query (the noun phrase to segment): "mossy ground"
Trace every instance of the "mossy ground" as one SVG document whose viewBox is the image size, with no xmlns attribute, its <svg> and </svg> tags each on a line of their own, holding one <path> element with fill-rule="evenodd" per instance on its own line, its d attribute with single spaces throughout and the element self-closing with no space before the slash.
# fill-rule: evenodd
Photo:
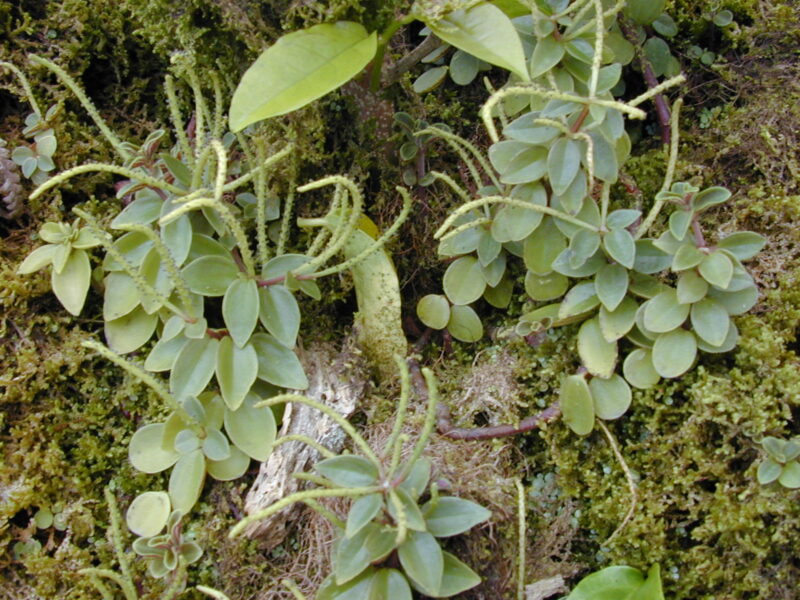
<svg viewBox="0 0 800 600">
<path fill-rule="evenodd" d="M 623 519 L 631 499 L 624 475 L 601 431 L 579 440 L 560 423 L 518 438 L 476 443 L 436 440 L 430 449 L 441 470 L 459 492 L 491 506 L 495 520 L 457 543 L 456 552 L 480 571 L 486 581 L 464 598 L 506 599 L 514 597 L 516 548 L 514 478 L 521 477 L 527 489 L 527 581 L 558 574 L 569 578 L 610 564 L 661 565 L 667 598 L 795 598 L 800 575 L 795 549 L 800 541 L 800 507 L 797 492 L 759 485 L 755 478 L 762 435 L 790 436 L 800 434 L 800 376 L 797 335 L 800 324 L 800 160 L 797 149 L 800 107 L 800 12 L 793 4 L 767 0 L 675 1 L 670 8 L 681 30 L 674 43 L 688 74 L 678 177 L 734 189 L 734 201 L 707 217 L 710 233 L 746 229 L 764 234 L 770 243 L 750 266 L 763 292 L 757 308 L 736 320 L 743 338 L 733 353 L 704 358 L 692 373 L 635 395 L 631 412 L 609 426 L 637 480 L 638 500 L 632 519 L 610 543 L 605 542 Z M 84 319 L 70 319 L 50 293 L 46 276 L 16 276 L 15 267 L 37 243 L 35 233 L 42 222 L 69 218 L 69 208 L 95 195 L 97 211 L 109 210 L 112 188 L 107 177 L 87 176 L 71 182 L 60 194 L 29 205 L 21 217 L 0 223 L 0 366 L 0 599 L 97 598 L 95 590 L 76 571 L 87 566 L 115 567 L 102 488 L 111 485 L 123 508 L 138 492 L 164 484 L 157 477 L 137 474 L 126 463 L 126 442 L 137 426 L 162 416 L 162 407 L 149 392 L 80 346 L 85 338 L 100 335 L 99 297 L 94 293 Z M 167 118 L 161 85 L 172 51 L 192 50 L 202 68 L 220 64 L 233 80 L 261 47 L 284 30 L 335 18 L 363 19 L 378 27 L 398 3 L 304 2 L 226 0 L 90 2 L 0 1 L 0 58 L 24 66 L 24 54 L 32 51 L 53 57 L 84 84 L 106 118 L 129 139 L 142 139 Z M 441 378 L 443 394 L 459 424 L 476 425 L 522 419 L 553 400 L 562 374 L 577 365 L 573 337 L 569 330 L 552 332 L 535 348 L 519 340 L 457 347 L 446 353 L 435 339 L 424 353 Z M 305 572 L 305 584 L 312 585 L 323 562 L 307 552 L 325 552 L 325 539 L 310 540 L 307 531 L 326 532 L 309 517 L 282 546 L 265 556 L 257 542 L 229 542 L 225 533 L 240 515 L 249 477 L 237 482 L 209 485 L 191 525 L 206 553 L 189 580 L 222 589 L 233 598 L 288 598 L 276 588 L 283 571 Z M 369 140 L 375 127 L 360 125 L 357 102 L 347 93 L 338 93 L 285 119 L 303 149 L 298 181 L 333 172 L 350 173 L 368 190 L 371 215 L 384 225 L 398 209 L 393 191 L 402 170 L 392 152 Z M 453 200 L 433 188 L 415 191 L 422 217 L 410 221 L 393 247 L 407 308 L 421 295 L 438 291 L 439 271 L 430 234 Z M 43 104 L 66 103 L 56 125 L 59 169 L 110 156 L 77 103 L 40 71 L 33 71 L 34 88 Z M 423 99 L 411 93 L 407 82 L 386 93 L 394 108 L 449 125 L 480 144 L 482 133 L 474 116 L 481 91 L 445 87 Z M 307 340 L 345 335 L 351 306 L 344 288 L 332 283 L 323 303 L 308 307 Z M 626 168 L 647 203 L 660 184 L 664 159 L 656 138 L 646 138 Z M 28 110 L 8 76 L 9 88 L 0 92 L 0 134 L 12 144 L 21 141 L 21 124 Z M 380 438 L 394 390 L 382 389 L 366 398 L 360 422 L 370 437 Z M 39 530 L 29 524 L 36 509 L 61 503 L 70 528 Z M 714 51 L 718 59 L 709 67 L 687 58 L 691 44 Z M 456 171 L 456 159 L 437 147 L 430 156 L 437 169 Z M 707 17 L 724 8 L 733 11 L 736 25 L 720 30 Z M 136 565 L 142 597 L 158 597 L 159 586 Z M 33 538 L 43 544 L 40 553 L 15 555 L 15 543 Z M 486 321 L 500 327 L 511 317 L 486 309 Z"/>
</svg>

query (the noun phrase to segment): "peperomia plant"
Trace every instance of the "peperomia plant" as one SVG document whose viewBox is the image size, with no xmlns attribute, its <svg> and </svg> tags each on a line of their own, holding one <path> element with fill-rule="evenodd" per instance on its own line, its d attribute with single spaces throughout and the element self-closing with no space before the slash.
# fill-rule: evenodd
<svg viewBox="0 0 800 600">
<path fill-rule="evenodd" d="M 531 15 L 530 30 L 536 37 L 530 61 L 532 84 L 507 86 L 493 94 L 481 111 L 492 141 L 487 160 L 474 145 L 446 131 L 437 134 L 458 149 L 479 192 L 474 200 L 446 174 L 432 174 L 450 186 L 465 203 L 450 214 L 437 233 L 440 255 L 451 260 L 443 279 L 444 295 L 423 297 L 417 311 L 427 326 L 450 329 L 456 339 L 470 340 L 454 331 L 453 315 L 469 310 L 474 322 L 471 304 L 482 298 L 500 309 L 509 304 L 515 283 L 510 261 L 521 258 L 526 270 L 525 292 L 536 305 L 522 316 L 516 330 L 520 335 L 572 323 L 581 323 L 576 340 L 582 368 L 563 380 L 559 399 L 564 420 L 576 434 L 585 435 L 594 430 L 595 418 L 616 419 L 625 413 L 631 401 L 631 387 L 649 388 L 663 378 L 679 377 L 693 366 L 698 351 L 716 353 L 733 349 L 739 334 L 730 317 L 748 311 L 756 302 L 758 290 L 741 263 L 755 255 L 765 243 L 761 236 L 747 232 L 734 233 L 718 241 L 707 240 L 701 227 L 701 213 L 727 200 L 731 194 L 721 186 L 701 190 L 687 183 L 672 183 L 677 154 L 677 134 L 673 138 L 665 182 L 647 216 L 612 197 L 612 189 L 631 148 L 623 117 L 644 118 L 638 106 L 682 78 L 676 77 L 626 103 L 615 99 L 611 91 L 620 80 L 621 70 L 613 43 L 616 14 L 621 3 L 599 13 L 600 2 L 542 3 Z M 668 229 L 657 238 L 647 237 L 664 207 L 672 206 Z M 509 121 L 506 110 L 519 111 L 518 98 L 523 98 L 528 110 Z M 622 368 L 624 378 L 617 373 L 620 354 L 630 347 Z M 502 140 L 495 129 L 495 117 L 503 122 Z M 678 102 L 671 118 L 676 130 Z M 472 336 L 481 330 L 473 324 Z"/>
<path fill-rule="evenodd" d="M 768 456 L 759 464 L 757 471 L 757 479 L 763 486 L 776 482 L 785 488 L 792 489 L 800 488 L 800 462 L 798 458 L 800 454 L 800 444 L 798 439 L 785 440 L 771 436 L 765 436 L 760 443 Z"/>
<path fill-rule="evenodd" d="M 401 375 L 401 392 L 397 414 L 391 434 L 381 452 L 376 453 L 350 423 L 329 407 L 307 397 L 296 395 L 279 395 L 260 404 L 270 407 L 281 402 L 298 402 L 314 407 L 334 419 L 351 437 L 360 454 L 334 455 L 331 451 L 312 440 L 296 436 L 278 439 L 275 444 L 299 439 L 315 447 L 325 458 L 315 465 L 316 473 L 300 473 L 295 475 L 314 483 L 316 487 L 287 496 L 260 512 L 246 517 L 231 530 L 230 536 L 240 535 L 253 521 L 264 519 L 295 502 L 303 502 L 330 520 L 338 530 L 332 558 L 332 573 L 323 583 L 316 596 L 317 600 L 356 598 L 374 598 L 411 599 L 412 588 L 429 597 L 440 598 L 454 596 L 478 584 L 480 579 L 469 567 L 441 548 L 438 539 L 457 535 L 488 519 L 491 513 L 476 503 L 464 499 L 439 494 L 439 482 L 431 479 L 432 463 L 422 455 L 434 427 L 438 399 L 435 379 L 429 370 L 422 369 L 427 386 L 428 404 L 425 422 L 409 456 L 403 459 L 403 448 L 408 437 L 402 431 L 410 395 L 409 371 L 404 362 L 398 358 Z M 340 518 L 318 503 L 317 498 L 353 498 L 345 520 Z"/>
<path fill-rule="evenodd" d="M 73 177 L 93 171 L 121 175 L 117 196 L 124 205 L 105 228 L 90 212 L 75 207 L 80 219 L 73 224 L 45 223 L 39 237 L 49 243 L 33 251 L 18 269 L 23 274 L 50 266 L 52 287 L 61 303 L 75 316 L 82 311 L 93 276 L 88 249 L 102 246 L 103 254 L 93 278 L 103 292 L 102 309 L 106 346 L 92 340 L 85 344 L 145 383 L 171 411 L 164 422 L 144 424 L 130 439 L 129 456 L 133 468 L 152 474 L 171 469 L 168 492 L 147 492 L 138 498 L 168 498 L 168 510 L 144 510 L 147 525 L 130 528 L 150 539 L 167 524 L 173 510 L 187 516 L 199 498 L 207 474 L 220 481 L 239 478 L 252 460 L 265 461 L 277 431 L 273 411 L 257 404 L 282 388 L 301 390 L 309 385 L 295 350 L 301 318 L 296 291 L 317 299 L 321 297 L 315 279 L 350 269 L 354 275 L 360 311 L 362 342 L 380 370 L 393 353 L 406 354 L 405 340 L 400 327 L 399 288 L 392 263 L 382 248 L 408 214 L 411 197 L 399 187 L 405 205 L 399 219 L 381 235 L 365 234 L 362 196 L 356 184 L 342 176 L 327 177 L 296 189 L 290 180 L 283 208 L 274 190 L 280 183 L 271 180 L 271 168 L 291 154 L 291 143 L 272 154 L 265 132 L 225 133 L 222 85 L 213 76 L 214 110 L 209 110 L 198 77 L 190 66 L 182 66 L 193 91 L 195 114 L 185 130 L 174 81 L 168 76 L 166 86 L 176 142 L 170 149 L 160 150 L 166 131 L 156 130 L 139 146 L 122 141 L 106 124 L 78 85 L 56 64 L 35 56 L 32 60 L 52 70 L 76 95 L 118 155 L 122 164 L 93 163 L 72 168 L 51 178 L 31 195 L 37 198 Z M 301 220 L 301 226 L 322 227 L 304 253 L 288 253 L 287 244 L 295 194 L 328 186 L 334 186 L 330 209 L 324 218 Z M 144 348 L 146 354 L 142 365 L 123 357 Z M 346 260 L 330 265 L 341 251 Z M 168 552 L 162 558 L 172 565 L 174 556 Z"/>
</svg>

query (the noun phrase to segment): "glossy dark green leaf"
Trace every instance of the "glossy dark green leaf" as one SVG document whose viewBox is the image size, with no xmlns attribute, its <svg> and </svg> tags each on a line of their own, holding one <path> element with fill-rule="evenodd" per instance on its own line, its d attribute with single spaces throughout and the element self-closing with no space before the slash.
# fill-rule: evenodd
<svg viewBox="0 0 800 600">
<path fill-rule="evenodd" d="M 378 474 L 377 467 L 370 461 L 360 456 L 342 455 L 322 460 L 315 465 L 315 469 L 322 475 L 337 485 L 344 487 L 363 487 L 376 485 Z"/>
<path fill-rule="evenodd" d="M 258 378 L 280 387 L 302 390 L 308 388 L 308 381 L 301 364 L 294 352 L 280 343 L 277 339 L 268 334 L 259 333 L 252 335 L 250 344 L 255 348 L 258 358 Z"/>
<path fill-rule="evenodd" d="M 231 104 L 229 120 L 232 131 L 239 131 L 248 125 L 263 119 L 287 113 L 303 106 L 339 87 L 360 72 L 374 56 L 377 46 L 377 36 L 374 31 L 371 35 L 358 23 L 339 21 L 332 24 L 323 24 L 285 35 L 263 53 L 244 75 L 234 94 Z"/>
<path fill-rule="evenodd" d="M 259 304 L 258 318 L 267 330 L 280 342 L 288 348 L 293 348 L 299 331 L 301 316 L 297 301 L 293 294 L 284 285 L 271 285 L 258 289 Z"/>
<path fill-rule="evenodd" d="M 234 411 L 226 408 L 224 414 L 224 423 L 226 432 L 233 444 L 249 457 L 261 462 L 267 461 L 270 454 L 277 432 L 277 427 L 272 410 L 267 407 L 258 408 L 254 405 L 260 400 L 253 393 L 247 395 L 243 403 Z"/>
<path fill-rule="evenodd" d="M 652 349 L 652 360 L 655 371 L 664 378 L 671 378 L 680 376 L 690 369 L 694 362 L 697 352 L 697 342 L 693 333 L 682 329 L 677 329 L 658 336 Z"/>
<path fill-rule="evenodd" d="M 487 520 L 491 517 L 491 512 L 483 507 L 471 501 L 451 496 L 445 496 L 439 498 L 435 505 L 429 501 L 423 508 L 423 512 L 428 531 L 436 537 L 450 537 L 467 531 L 476 525 Z"/>
<path fill-rule="evenodd" d="M 630 353 L 626 358 L 623 364 L 623 373 L 627 381 L 633 386 L 640 389 L 647 389 L 655 385 L 659 382 L 661 377 L 656 371 L 652 362 L 652 351 L 647 349 L 637 348 Z"/>
<path fill-rule="evenodd" d="M 483 335 L 483 327 L 482 323 L 472 307 L 456 305 L 451 307 L 450 318 L 447 325 L 447 329 L 454 338 L 460 341 L 470 343 L 478 341 Z"/>
<path fill-rule="evenodd" d="M 585 378 L 581 375 L 573 375 L 565 378 L 560 388 L 559 399 L 564 422 L 573 432 L 579 435 L 588 435 L 594 428 L 594 404 L 590 390 Z"/>
<path fill-rule="evenodd" d="M 444 559 L 441 548 L 433 536 L 428 532 L 409 531 L 407 539 L 398 549 L 398 556 L 405 572 L 425 594 L 437 597 L 442 580 L 444 567 Z"/>
<path fill-rule="evenodd" d="M 606 264 L 599 269 L 595 276 L 595 288 L 597 296 L 607 311 L 613 312 L 620 304 L 625 297 L 627 292 L 629 280 L 628 276 L 628 272 L 621 264 Z"/>
<path fill-rule="evenodd" d="M 437 37 L 454 46 L 470 54 L 491 64 L 499 66 L 514 73 L 524 81 L 530 81 L 525 57 L 520 39 L 510 19 L 496 6 L 486 3 L 480 3 L 466 10 L 457 10 L 446 14 L 443 18 L 426 23 Z"/>
<path fill-rule="evenodd" d="M 603 335 L 600 327 L 599 318 L 595 317 L 584 322 L 579 330 L 578 337 L 578 350 L 582 363 L 591 374 L 597 377 L 608 378 L 612 375 L 616 366 L 618 352 L 617 343 L 607 341 Z"/>
</svg>

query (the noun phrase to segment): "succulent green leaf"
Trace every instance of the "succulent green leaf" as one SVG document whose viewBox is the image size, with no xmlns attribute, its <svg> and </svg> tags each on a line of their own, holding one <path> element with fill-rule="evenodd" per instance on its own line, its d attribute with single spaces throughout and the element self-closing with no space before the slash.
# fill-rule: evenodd
<svg viewBox="0 0 800 600">
<path fill-rule="evenodd" d="M 644 585 L 645 579 L 641 572 L 634 568 L 626 566 L 610 566 L 584 577 L 565 600 L 628 600 L 639 599 L 637 592 Z M 650 597 L 646 600 L 654 600 Z M 643 596 L 641 600 L 645 600 Z"/>
<path fill-rule="evenodd" d="M 632 209 L 618 209 L 611 212 L 608 216 L 606 222 L 609 229 L 620 229 L 627 228 L 641 218 L 641 211 Z M 640 240 L 643 242 L 648 240 Z"/>
<path fill-rule="evenodd" d="M 800 488 L 800 463 L 794 460 L 784 465 L 780 475 L 778 481 L 782 486 L 791 489 L 795 489 Z"/>
<path fill-rule="evenodd" d="M 197 434 L 190 429 L 182 429 L 176 434 L 174 441 L 174 448 L 179 454 L 184 455 L 191 453 L 201 447 L 201 441 Z"/>
<path fill-rule="evenodd" d="M 137 496 L 130 505 L 126 513 L 126 523 L 130 531 L 139 536 L 147 538 L 157 535 L 161 532 L 167 523 L 171 510 L 170 498 L 167 493 L 160 491 L 148 491 Z"/>
<path fill-rule="evenodd" d="M 253 331 L 259 316 L 259 292 L 256 282 L 251 279 L 243 279 L 237 278 L 231 282 L 224 294 L 222 305 L 223 320 L 233 341 L 240 348 L 244 347 Z"/>
<path fill-rule="evenodd" d="M 198 449 L 188 454 L 181 456 L 174 466 L 169 479 L 168 489 L 173 508 L 184 514 L 188 514 L 200 495 L 205 478 L 206 470 L 206 462 L 202 450 Z"/>
<path fill-rule="evenodd" d="M 595 421 L 594 402 L 589 387 L 584 376 L 580 375 L 573 375 L 565 378 L 560 389 L 559 400 L 564 422 L 576 435 L 588 435 L 594 428 Z"/>
<path fill-rule="evenodd" d="M 579 278 L 588 277 L 596 274 L 599 269 L 607 263 L 605 256 L 599 251 L 595 252 L 592 256 L 588 257 L 577 255 L 569 248 L 561 252 L 552 264 L 553 270 L 568 277 L 575 278 Z"/>
<path fill-rule="evenodd" d="M 110 321 L 127 315 L 139 305 L 139 295 L 137 287 L 133 279 L 125 273 L 117 272 L 111 272 L 104 278 L 104 292 L 103 317 L 105 321 Z"/>
<path fill-rule="evenodd" d="M 644 324 L 647 329 L 655 333 L 662 333 L 671 331 L 681 326 L 689 315 L 690 309 L 689 305 L 680 303 L 675 289 L 669 288 L 656 296 L 645 303 L 644 316 Z"/>
<path fill-rule="evenodd" d="M 573 234 L 570 241 L 569 250 L 571 251 L 569 257 L 569 266 L 573 269 L 578 269 L 590 258 L 595 255 L 600 246 L 601 240 L 599 234 L 595 232 L 582 229 Z"/>
<path fill-rule="evenodd" d="M 715 251 L 705 257 L 699 265 L 699 271 L 701 276 L 709 283 L 722 290 L 727 289 L 733 276 L 733 263 L 729 256 L 721 251 Z"/>
<path fill-rule="evenodd" d="M 603 236 L 603 244 L 606 251 L 611 258 L 630 270 L 634 267 L 636 255 L 636 245 L 630 233 L 625 229 L 613 229 Z"/>
<path fill-rule="evenodd" d="M 736 232 L 723 239 L 718 243 L 718 247 L 726 250 L 732 254 L 738 259 L 743 261 L 754 257 L 757 253 L 761 251 L 766 243 L 766 239 L 762 236 L 753 232 Z"/>
<path fill-rule="evenodd" d="M 706 255 L 702 252 L 691 242 L 687 242 L 677 248 L 674 254 L 671 270 L 677 272 L 696 267 L 706 258 Z"/>
<path fill-rule="evenodd" d="M 630 353 L 626 358 L 623 364 L 623 374 L 630 385 L 640 389 L 648 389 L 655 385 L 659 382 L 661 377 L 656 371 L 653 365 L 652 358 L 652 351 L 647 349 L 637 348 Z"/>
<path fill-rule="evenodd" d="M 617 182 L 619 166 L 614 147 L 611 144 L 600 132 L 592 131 L 589 135 L 593 143 L 594 171 L 595 177 L 607 183 L 613 183 Z M 582 161 L 588 170 L 588 161 L 587 157 L 588 147 L 583 153 Z M 586 147 L 586 143 L 581 144 Z"/>
<path fill-rule="evenodd" d="M 356 499 L 353 503 L 348 513 L 345 532 L 345 537 L 350 538 L 359 532 L 378 515 L 383 506 L 382 494 L 370 494 Z"/>
<path fill-rule="evenodd" d="M 126 315 L 114 320 L 104 322 L 104 332 L 107 343 L 112 350 L 120 354 L 126 354 L 138 349 L 147 342 L 155 331 L 158 321 L 157 314 L 148 315 L 141 307 L 137 307 Z"/>
<path fill-rule="evenodd" d="M 72 249 L 67 258 L 62 269 L 58 273 L 55 267 L 51 272 L 51 286 L 54 293 L 64 308 L 74 316 L 78 316 L 82 310 L 89 288 L 91 277 L 91 267 L 88 255 L 84 250 Z"/>
<path fill-rule="evenodd" d="M 542 222 L 544 214 L 516 206 L 504 206 L 496 213 L 491 226 L 491 237 L 500 243 L 525 240 Z M 547 206 L 547 195 L 543 186 L 537 182 L 532 184 L 523 184 L 515 187 L 511 195 L 513 199 L 526 201 L 538 206 Z"/>
<path fill-rule="evenodd" d="M 456 596 L 469 589 L 478 585 L 482 579 L 469 567 L 453 555 L 447 552 L 443 552 L 444 564 L 443 574 L 441 584 L 439 590 L 438 598 L 447 598 Z"/>
<path fill-rule="evenodd" d="M 412 87 L 417 94 L 421 94 L 429 92 L 435 89 L 444 82 L 445 79 L 449 70 L 449 67 L 445 65 L 432 68 L 425 71 L 413 82 Z"/>
<path fill-rule="evenodd" d="M 228 481 L 237 479 L 245 473 L 250 463 L 250 457 L 243 452 L 236 446 L 230 446 L 230 454 L 228 458 L 220 461 L 206 460 L 206 468 L 209 475 L 215 479 L 221 481 Z"/>
<path fill-rule="evenodd" d="M 528 112 L 516 119 L 503 129 L 504 137 L 514 140 L 531 144 L 545 144 L 556 137 L 560 133 L 558 129 L 554 127 L 541 125 L 534 122 L 540 117 L 536 112 Z"/>
<path fill-rule="evenodd" d="M 24 260 L 17 269 L 17 274 L 29 274 L 39 270 L 51 264 L 56 248 L 54 244 L 47 244 L 32 251 Z"/>
<path fill-rule="evenodd" d="M 694 216 L 693 212 L 686 210 L 676 210 L 670 215 L 669 222 L 670 231 L 675 239 L 679 240 L 683 240 L 687 233 L 693 217 Z"/>
<path fill-rule="evenodd" d="M 613 311 L 609 311 L 605 306 L 601 306 L 598 317 L 601 331 L 605 339 L 609 342 L 615 341 L 626 335 L 631 329 L 635 323 L 638 306 L 635 300 L 629 297 L 625 297 L 621 302 Z"/>
<path fill-rule="evenodd" d="M 216 362 L 216 375 L 222 396 L 228 408 L 235 411 L 241 404 L 255 381 L 258 373 L 259 359 L 255 349 L 250 343 L 239 349 L 230 336 L 226 336 L 219 341 Z"/>
<path fill-rule="evenodd" d="M 134 468 L 145 473 L 157 473 L 170 467 L 178 460 L 179 454 L 172 448 L 165 448 L 162 443 L 165 433 L 165 423 L 160 423 L 146 425 L 137 430 L 132 437 L 129 446 L 129 459 Z"/>
<path fill-rule="evenodd" d="M 430 460 L 424 457 L 420 457 L 412 466 L 407 477 L 399 486 L 399 488 L 405 490 L 412 498 L 417 499 L 420 497 L 427 487 L 430 479 L 431 469 L 431 464 Z"/>
<path fill-rule="evenodd" d="M 787 462 L 785 450 L 787 444 L 786 440 L 781 439 L 773 436 L 765 436 L 760 442 L 765 451 L 774 459 L 781 464 Z"/>
<path fill-rule="evenodd" d="M 344 487 L 363 487 L 376 485 L 379 472 L 376 466 L 369 460 L 360 456 L 342 455 L 322 460 L 315 465 L 315 469 L 322 475 L 330 480 L 336 485 Z"/>
<path fill-rule="evenodd" d="M 433 535 L 427 532 L 410 531 L 405 541 L 398 549 L 398 553 L 401 564 L 406 574 L 423 593 L 437 597 L 442 580 L 444 567 L 444 557 L 440 547 Z"/>
<path fill-rule="evenodd" d="M 537 78 L 544 74 L 558 64 L 565 54 L 565 45 L 558 41 L 552 36 L 548 36 L 544 38 L 539 39 L 531 56 L 530 65 L 530 73 L 532 78 Z"/>
<path fill-rule="evenodd" d="M 450 75 L 452 80 L 458 85 L 467 85 L 473 81 L 479 72 L 480 60 L 468 53 L 458 49 L 454 54 L 450 62 Z"/>
<path fill-rule="evenodd" d="M 552 218 L 546 217 L 533 235 L 525 239 L 523 258 L 526 267 L 537 275 L 546 275 L 553 271 L 552 265 L 555 260 L 567 246 L 566 238 L 556 226 Z"/>
<path fill-rule="evenodd" d="M 758 291 L 755 285 L 750 285 L 744 289 L 734 292 L 727 292 L 718 290 L 713 288 L 709 290 L 708 296 L 713 299 L 724 307 L 729 315 L 733 316 L 743 314 L 751 309 L 758 302 Z"/>
<path fill-rule="evenodd" d="M 547 160 L 548 177 L 554 193 L 558 195 L 565 193 L 574 179 L 581 165 L 581 151 L 579 143 L 569 138 L 561 137 L 550 148 Z M 537 45 L 537 51 L 541 44 Z"/>
<path fill-rule="evenodd" d="M 595 285 L 593 281 L 577 283 L 566 295 L 559 308 L 558 319 L 564 319 L 590 311 L 597 306 L 600 302 L 595 289 Z"/>
<path fill-rule="evenodd" d="M 636 240 L 636 257 L 632 264 L 635 271 L 649 275 L 663 271 L 669 268 L 672 264 L 672 257 L 668 254 L 654 245 L 652 240 Z"/>
<path fill-rule="evenodd" d="M 426 326 L 436 330 L 444 329 L 447 325 L 450 319 L 450 305 L 448 301 L 444 296 L 435 294 L 430 294 L 423 297 L 418 303 L 416 309 L 417 314 L 421 322 Z"/>
<path fill-rule="evenodd" d="M 783 466 L 771 458 L 767 458 L 762 462 L 760 463 L 757 472 L 757 478 L 760 484 L 766 485 L 775 481 L 781 476 L 783 470 Z"/>
<path fill-rule="evenodd" d="M 491 517 L 491 511 L 471 501 L 451 496 L 439 497 L 436 503 L 428 502 L 423 508 L 427 530 L 436 537 L 450 537 L 467 531 L 476 525 L 487 520 Z"/>
<path fill-rule="evenodd" d="M 470 343 L 478 341 L 483 335 L 483 327 L 480 319 L 472 307 L 457 305 L 451 307 L 450 316 L 447 326 L 448 332 L 456 339 L 463 342 Z"/>
<path fill-rule="evenodd" d="M 213 255 L 211 256 L 203 256 L 192 261 L 183 269 L 182 273 L 188 288 L 193 292 L 205 296 L 223 296 L 232 282 L 236 279 L 239 271 L 232 258 Z"/>
<path fill-rule="evenodd" d="M 677 299 L 682 304 L 690 304 L 699 301 L 705 297 L 709 287 L 708 283 L 698 274 L 696 270 L 688 270 L 681 273 L 678 278 L 677 287 Z"/>
<path fill-rule="evenodd" d="M 393 549 L 395 533 L 389 529 L 384 529 L 375 523 L 369 523 L 351 538 L 346 537 L 340 540 L 336 553 L 334 564 L 334 575 L 338 585 L 345 584 L 362 573 L 370 564 L 384 556 Z M 367 598 L 367 596 L 344 596 L 338 595 L 333 598 Z M 368 586 L 363 592 L 368 592 Z"/>
<path fill-rule="evenodd" d="M 470 304 L 480 298 L 486 288 L 486 283 L 481 273 L 480 266 L 476 258 L 469 256 L 462 256 L 450 264 L 444 275 L 443 282 L 444 291 L 448 298 L 453 304 L 460 305 Z"/>
<path fill-rule="evenodd" d="M 661 334 L 656 340 L 652 350 L 652 360 L 655 371 L 664 378 L 673 378 L 682 375 L 693 365 L 697 352 L 697 343 L 694 333 L 681 329 L 676 330 Z"/>
<path fill-rule="evenodd" d="M 724 342 L 727 336 L 730 326 L 730 319 L 727 312 L 723 306 L 709 298 L 705 298 L 692 305 L 691 310 L 691 323 L 694 330 L 697 335 L 709 344 L 713 346 L 721 346 Z"/>
<path fill-rule="evenodd" d="M 510 19 L 497 7 L 488 3 L 480 3 L 466 10 L 457 10 L 446 14 L 443 18 L 426 23 L 436 36 L 455 47 L 489 63 L 507 69 L 525 81 L 530 80 L 521 41 Z"/>
<path fill-rule="evenodd" d="M 599 419 L 612 420 L 621 417 L 628 409 L 631 403 L 632 395 L 630 388 L 623 378 L 614 373 L 610 378 L 605 379 L 597 377 L 592 378 L 589 382 L 589 386 L 594 403 L 595 414 Z"/>
<path fill-rule="evenodd" d="M 567 291 L 569 284 L 568 278 L 558 273 L 552 273 L 543 276 L 537 275 L 530 271 L 528 271 L 525 278 L 525 289 L 528 294 L 533 300 L 542 301 L 552 300 L 561 297 Z"/>
<path fill-rule="evenodd" d="M 268 334 L 258 333 L 251 337 L 251 345 L 255 348 L 258 359 L 258 366 L 257 377 L 274 385 L 285 388 L 302 390 L 308 388 L 308 381 L 301 364 L 294 352 L 280 343 L 277 339 Z"/>
<path fill-rule="evenodd" d="M 629 280 L 628 275 L 628 271 L 621 264 L 608 264 L 601 267 L 595 276 L 595 287 L 596 293 L 604 308 L 608 311 L 614 311 L 618 307 L 625 297 L 627 292 Z"/>
<path fill-rule="evenodd" d="M 396 492 L 398 498 L 401 506 L 405 513 L 408 528 L 417 531 L 425 531 L 426 527 L 425 520 L 419 507 L 415 499 L 410 496 L 406 491 L 398 488 Z M 390 497 L 387 501 L 388 511 L 391 517 L 397 522 L 399 518 L 399 512 L 397 506 Z"/>
<path fill-rule="evenodd" d="M 369 593 L 367 600 L 383 600 L 387 599 L 396 600 L 412 600 L 412 592 L 406 579 L 397 569 L 383 568 L 376 571 L 371 578 Z"/>
<path fill-rule="evenodd" d="M 267 49 L 245 73 L 233 96 L 229 118 L 231 129 L 236 132 L 257 121 L 296 110 L 342 85 L 362 70 L 374 57 L 377 47 L 377 34 L 370 34 L 358 23 L 340 21 L 335 23 L 318 25 L 282 36 L 276 43 Z"/>
<path fill-rule="evenodd" d="M 226 409 L 224 415 L 225 430 L 233 444 L 248 456 L 262 463 L 268 459 L 277 433 L 277 428 L 273 412 L 270 408 L 256 408 L 255 405 L 260 399 L 253 394 L 248 394 L 243 403 L 235 410 Z"/>
<path fill-rule="evenodd" d="M 171 372 L 169 384 L 170 390 L 176 397 L 181 398 L 187 396 L 198 396 L 209 383 L 215 372 L 219 342 L 215 339 L 205 337 L 200 339 L 192 339 L 183 347 L 177 356 Z"/>
<path fill-rule="evenodd" d="M 226 437 L 217 429 L 208 429 L 207 435 L 202 444 L 202 450 L 207 459 L 217 461 L 223 461 L 227 459 L 231 456 L 231 447 Z"/>
<path fill-rule="evenodd" d="M 147 357 L 144 364 L 144 368 L 149 371 L 156 372 L 161 372 L 171 370 L 179 353 L 188 340 L 185 336 L 180 335 L 166 340 L 162 337 L 153 347 Z"/>
<path fill-rule="evenodd" d="M 582 363 L 591 374 L 597 377 L 607 378 L 611 377 L 616 365 L 618 354 L 617 342 L 608 342 L 602 334 L 598 316 L 584 322 L 579 330 L 578 337 L 578 350 Z"/>
<path fill-rule="evenodd" d="M 526 144 L 522 150 L 511 157 L 504 169 L 498 169 L 501 175 L 500 179 L 502 183 L 513 184 L 521 184 L 538 181 L 547 173 L 547 160 L 548 152 L 547 148 L 540 146 L 532 146 Z M 499 144 L 509 143 L 514 144 L 518 142 L 500 142 Z M 490 160 L 492 155 L 490 148 Z"/>
<path fill-rule="evenodd" d="M 480 230 L 481 238 L 477 250 L 478 258 L 482 267 L 486 267 L 496 259 L 500 253 L 502 248 L 501 244 L 498 240 L 494 239 L 490 232 L 485 230 Z"/>
<path fill-rule="evenodd" d="M 729 199 L 731 195 L 731 192 L 725 188 L 716 186 L 714 187 L 708 188 L 694 195 L 691 202 L 692 209 L 697 212 L 705 210 L 713 206 L 723 203 Z"/>
</svg>

